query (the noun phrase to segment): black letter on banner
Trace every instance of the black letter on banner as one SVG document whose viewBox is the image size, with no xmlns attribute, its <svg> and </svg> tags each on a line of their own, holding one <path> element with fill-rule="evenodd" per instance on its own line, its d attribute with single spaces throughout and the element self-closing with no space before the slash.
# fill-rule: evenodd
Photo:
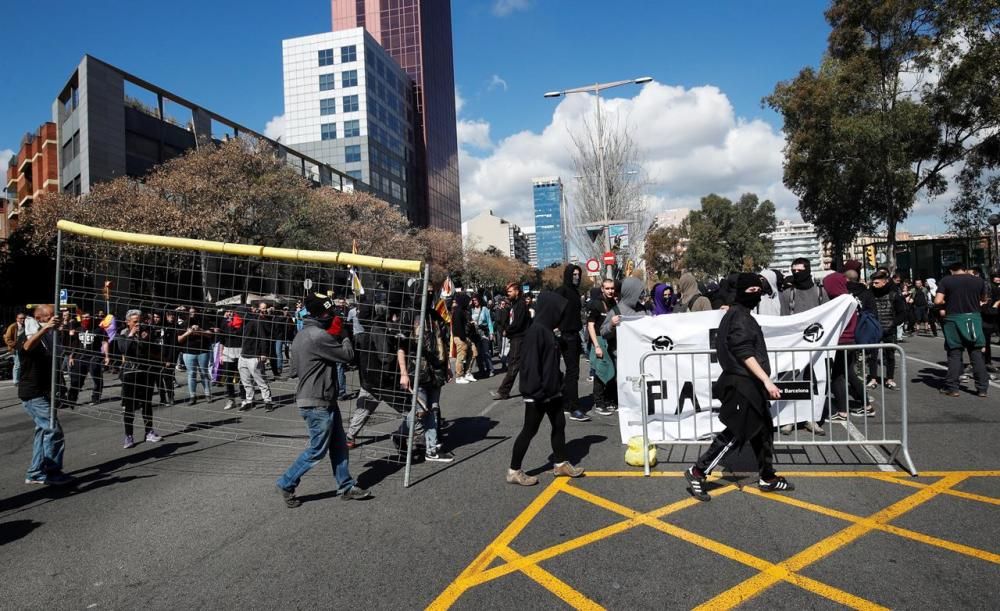
<svg viewBox="0 0 1000 611">
<path fill-rule="evenodd" d="M 718 333 L 718 329 L 714 328 L 709 330 L 709 347 L 712 351 L 716 349 L 716 342 Z M 711 363 L 717 363 L 718 359 L 717 354 L 713 352 L 711 356 Z"/>
<path fill-rule="evenodd" d="M 653 415 L 655 412 L 656 401 L 666 398 L 666 390 L 667 386 L 665 381 L 658 380 L 654 381 L 648 381 L 646 384 L 646 393 L 647 415 Z"/>
</svg>

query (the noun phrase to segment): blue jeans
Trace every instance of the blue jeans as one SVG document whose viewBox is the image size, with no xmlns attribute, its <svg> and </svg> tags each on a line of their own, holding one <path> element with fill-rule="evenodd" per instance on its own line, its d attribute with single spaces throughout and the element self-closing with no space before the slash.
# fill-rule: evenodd
<svg viewBox="0 0 1000 611">
<path fill-rule="evenodd" d="M 47 397 L 38 397 L 22 402 L 24 409 L 32 418 L 35 423 L 33 445 L 32 460 L 26 475 L 26 479 L 43 480 L 48 475 L 62 473 L 64 446 L 64 435 L 58 420 L 49 421 L 49 411 L 50 405 Z"/>
<path fill-rule="evenodd" d="M 188 388 L 191 398 L 196 395 L 198 373 L 199 374 L 203 385 L 205 395 L 211 395 L 211 380 L 209 376 L 209 362 L 210 354 L 207 352 L 189 353 L 182 353 L 182 358 L 184 365 L 187 370 L 187 380 Z"/>
<path fill-rule="evenodd" d="M 336 368 L 338 384 L 338 399 L 346 399 L 348 392 L 346 380 L 346 364 L 337 362 L 336 364 Z"/>
<path fill-rule="evenodd" d="M 284 347 L 290 343 L 280 340 L 275 340 L 276 369 L 278 373 L 283 372 L 284 364 Z"/>
<path fill-rule="evenodd" d="M 17 384 L 19 383 L 20 365 L 19 354 L 15 351 L 13 361 L 14 363 L 12 375 L 13 383 Z"/>
<path fill-rule="evenodd" d="M 346 443 L 346 437 L 339 409 L 335 405 L 327 407 L 300 408 L 300 414 L 305 422 L 309 436 L 309 446 L 277 481 L 277 487 L 293 493 L 303 476 L 329 453 L 338 492 L 342 493 L 353 487 L 356 483 L 349 473 L 349 453 Z"/>
<path fill-rule="evenodd" d="M 437 411 L 440 407 L 441 388 L 434 386 L 419 386 L 417 394 L 418 407 L 414 418 L 416 423 L 415 436 L 419 435 L 422 429 L 424 434 L 426 448 L 433 449 L 438 446 L 438 434 Z M 399 429 L 400 435 L 407 437 L 409 433 L 407 417 L 404 417 Z"/>
</svg>

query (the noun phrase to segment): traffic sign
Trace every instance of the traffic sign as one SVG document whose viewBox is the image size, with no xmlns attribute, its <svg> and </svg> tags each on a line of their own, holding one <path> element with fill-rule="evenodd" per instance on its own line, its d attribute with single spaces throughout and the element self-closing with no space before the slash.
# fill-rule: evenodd
<svg viewBox="0 0 1000 611">
<path fill-rule="evenodd" d="M 603 256 L 603 260 L 606 265 L 614 265 L 616 261 L 616 258 L 614 253 L 610 251 L 606 251 Z"/>
<path fill-rule="evenodd" d="M 589 273 L 598 273 L 600 270 L 600 262 L 595 258 L 591 258 L 587 260 L 585 265 L 586 269 Z"/>
</svg>

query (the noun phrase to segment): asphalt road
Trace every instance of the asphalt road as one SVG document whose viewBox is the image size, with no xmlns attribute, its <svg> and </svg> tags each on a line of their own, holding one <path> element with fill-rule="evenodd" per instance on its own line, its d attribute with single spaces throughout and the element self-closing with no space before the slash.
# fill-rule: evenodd
<svg viewBox="0 0 1000 611">
<path fill-rule="evenodd" d="M 3 608 L 349 608 L 558 608 L 567 606 L 648 609 L 741 606 L 748 608 L 821 608 L 843 606 L 997 608 L 1000 548 L 1000 384 L 986 400 L 967 393 L 953 400 L 936 393 L 943 357 L 940 340 L 917 338 L 906 341 L 911 453 L 922 477 L 877 468 L 864 450 L 782 450 L 778 466 L 799 488 L 780 500 L 755 493 L 744 478 L 719 481 L 711 504 L 692 502 L 679 475 L 698 447 L 664 449 L 655 477 L 643 478 L 625 464 L 615 421 L 595 415 L 594 422 L 567 424 L 571 454 L 593 475 L 571 482 L 548 475 L 547 424 L 543 424 L 524 464 L 542 480 L 533 488 L 510 487 L 502 479 L 523 413 L 519 401 L 495 402 L 487 392 L 500 384 L 497 378 L 444 389 L 444 413 L 454 423 L 445 440 L 458 458 L 453 464 L 416 464 L 413 486 L 404 490 L 400 468 L 360 454 L 352 458 L 352 472 L 377 495 L 372 501 L 346 502 L 334 496 L 329 467 L 321 464 L 302 481 L 302 507 L 288 510 L 274 491 L 274 479 L 294 460 L 303 429 L 293 409 L 285 405 L 270 416 L 222 412 L 220 401 L 203 409 L 201 421 L 217 425 L 168 436 L 163 442 L 122 450 L 120 423 L 90 413 L 60 411 L 67 438 L 66 469 L 80 481 L 68 490 L 23 485 L 33 428 L 8 382 L 0 383 L 0 574 Z M 264 440 L 233 441 L 223 431 L 243 425 L 276 433 Z M 169 422 L 170 410 L 156 412 Z"/>
</svg>

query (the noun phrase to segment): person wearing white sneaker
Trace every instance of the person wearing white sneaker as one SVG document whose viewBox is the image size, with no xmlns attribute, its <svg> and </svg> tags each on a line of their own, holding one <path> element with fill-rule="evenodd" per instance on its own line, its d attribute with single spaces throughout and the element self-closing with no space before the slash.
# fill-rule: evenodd
<svg viewBox="0 0 1000 611">
<path fill-rule="evenodd" d="M 469 334 L 471 322 L 468 309 L 470 300 L 468 295 L 464 293 L 456 293 L 451 315 L 452 340 L 455 347 L 455 357 L 456 383 L 463 383 L 458 380 L 464 379 L 466 384 L 473 381 L 470 369 L 474 353 Z"/>
<path fill-rule="evenodd" d="M 111 343 L 109 349 L 123 357 L 122 374 L 122 391 L 121 395 L 124 431 L 127 439 L 133 437 L 133 426 L 136 410 L 142 414 L 147 440 L 151 435 L 156 437 L 153 427 L 151 369 L 155 363 L 162 362 L 161 347 L 155 340 L 151 328 L 141 324 L 142 312 L 136 308 L 127 312 L 125 318 L 126 328 Z"/>
<path fill-rule="evenodd" d="M 560 366 L 561 355 L 554 331 L 558 327 L 566 303 L 565 299 L 550 291 L 543 291 L 537 299 L 535 319 L 524 334 L 520 364 L 520 389 L 525 405 L 524 426 L 515 441 L 506 479 L 508 483 L 529 486 L 537 483 L 537 478 L 523 474 L 522 463 L 531 441 L 537 432 L 542 420 L 547 417 L 552 427 L 551 440 L 552 454 L 556 464 L 553 473 L 557 476 L 581 477 L 584 469 L 575 467 L 569 463 L 566 455 L 565 432 L 566 422 L 562 407 L 562 374 Z"/>
<path fill-rule="evenodd" d="M 699 501 L 707 501 L 711 498 L 704 486 L 707 477 L 730 449 L 742 447 L 744 443 L 749 442 L 756 456 L 760 475 L 758 486 L 761 491 L 787 491 L 795 489 L 793 485 L 775 474 L 773 467 L 773 440 L 769 400 L 779 400 L 781 392 L 770 379 L 771 371 L 767 348 L 760 326 L 750 313 L 760 302 L 765 280 L 757 274 L 740 273 L 736 282 L 736 299 L 719 324 L 716 346 L 718 361 L 723 370 L 718 382 L 719 396 L 722 404 L 719 416 L 726 428 L 715 436 L 710 446 L 685 473 L 689 492 Z"/>
</svg>

